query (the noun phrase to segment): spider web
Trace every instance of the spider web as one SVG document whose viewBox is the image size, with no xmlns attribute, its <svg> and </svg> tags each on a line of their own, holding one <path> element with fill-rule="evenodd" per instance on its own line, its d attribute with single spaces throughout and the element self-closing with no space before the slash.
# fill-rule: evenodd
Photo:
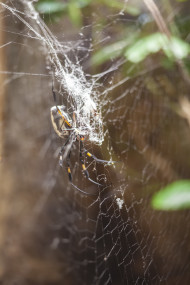
<svg viewBox="0 0 190 285">
<path fill-rule="evenodd" d="M 20 0 L 1 3 L 1 16 L 3 20 L 1 49 L 6 59 L 1 71 L 4 81 L 1 92 L 7 92 L 1 102 L 3 107 L 4 123 L 2 127 L 2 145 L 3 149 L 1 167 L 2 195 L 1 208 L 1 281 L 7 284 L 189 284 L 190 278 L 189 268 L 190 262 L 188 246 L 189 240 L 189 211 L 175 212 L 161 212 L 153 210 L 150 205 L 151 196 L 165 184 L 176 179 L 189 177 L 189 163 L 187 159 L 189 152 L 189 125 L 175 110 L 179 107 L 179 96 L 186 96 L 188 92 L 188 83 L 177 67 L 173 69 L 165 69 L 159 59 L 148 60 L 144 66 L 131 64 L 122 56 L 110 59 L 100 71 L 91 64 L 91 53 L 96 53 L 101 46 L 112 44 L 112 32 L 122 31 L 118 39 L 127 38 L 128 34 L 138 30 L 143 17 L 130 17 L 125 14 L 126 2 L 116 14 L 110 9 L 104 10 L 106 21 L 100 26 L 96 18 L 101 11 L 96 11 L 89 25 L 89 16 L 80 32 L 73 30 L 67 35 L 68 22 L 64 20 L 59 24 L 50 24 L 50 30 L 39 16 L 33 5 L 35 1 Z M 66 111 L 72 117 L 73 110 L 89 128 L 89 139 L 85 141 L 85 148 L 100 159 L 119 161 L 114 165 L 99 164 L 86 158 L 85 162 L 91 178 L 104 186 L 100 187 L 83 178 L 79 157 L 79 146 L 75 143 L 72 149 L 71 164 L 74 184 L 86 192 L 98 195 L 90 196 L 83 195 L 69 184 L 66 169 L 59 167 L 59 150 L 64 142 L 55 134 L 50 121 L 50 109 L 54 104 L 52 93 L 52 84 L 56 91 L 58 103 L 66 105 Z M 147 21 L 151 18 L 144 5 L 142 10 Z M 95 112 L 100 114 L 97 121 Z M 124 31 L 123 25 L 129 28 Z M 95 34 L 93 39 L 92 28 Z"/>
</svg>

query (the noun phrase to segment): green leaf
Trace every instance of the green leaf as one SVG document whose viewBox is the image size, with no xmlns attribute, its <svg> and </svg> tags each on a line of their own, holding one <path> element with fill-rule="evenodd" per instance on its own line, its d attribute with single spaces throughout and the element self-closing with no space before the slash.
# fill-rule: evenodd
<svg viewBox="0 0 190 285">
<path fill-rule="evenodd" d="M 190 208 L 190 180 L 179 180 L 168 185 L 162 189 L 157 193 L 153 196 L 151 204 L 154 209 L 159 210 L 177 210 L 186 209 Z"/>
<path fill-rule="evenodd" d="M 62 2 L 55 0 L 40 0 L 39 2 L 35 4 L 36 9 L 40 14 L 49 15 L 50 15 L 56 19 L 60 18 L 60 16 L 64 13 L 68 13 L 68 15 L 73 24 L 77 26 L 81 26 L 82 22 L 82 20 L 81 9 L 89 5 L 92 1 L 93 0 L 70 0 L 67 2 Z"/>
<path fill-rule="evenodd" d="M 136 16 L 140 14 L 140 8 L 134 5 L 133 6 L 127 3 L 126 4 L 125 6 L 122 1 L 114 0 L 99 0 L 98 3 L 99 1 L 102 5 L 102 3 L 109 7 L 120 10 L 124 12 L 126 12 L 130 14 L 131 15 Z"/>
<path fill-rule="evenodd" d="M 93 1 L 91 0 L 75 0 L 75 1 L 78 5 L 78 7 L 82 8 L 87 6 Z"/>
<path fill-rule="evenodd" d="M 91 59 L 93 65 L 99 65 L 103 63 L 108 60 L 113 59 L 121 55 L 123 50 L 126 46 L 127 45 L 126 41 L 119 41 L 115 43 L 100 49 L 100 50 L 93 55 Z"/>
<path fill-rule="evenodd" d="M 185 42 L 179 38 L 175 37 L 172 37 L 171 40 L 171 44 L 169 41 L 169 46 L 165 47 L 165 53 L 166 51 L 167 50 L 172 51 L 175 58 L 178 59 L 182 59 L 188 56 L 189 52 L 190 52 L 190 48 L 189 44 Z"/>
<path fill-rule="evenodd" d="M 134 32 L 136 33 L 130 33 L 132 34 L 125 38 L 124 39 L 124 40 L 117 41 L 111 44 L 100 49 L 95 53 L 93 55 L 91 59 L 92 60 L 92 64 L 96 66 L 101 64 L 107 61 L 108 60 L 112 60 L 118 57 L 123 55 L 126 48 L 131 42 L 134 42 L 134 37 L 138 37 L 138 32 Z"/>
<path fill-rule="evenodd" d="M 155 33 L 153 34 L 140 39 L 132 45 L 126 49 L 125 54 L 125 55 L 128 60 L 132 62 L 137 63 L 145 59 L 149 54 L 159 52 L 157 51 L 163 50 L 167 57 L 173 59 L 182 59 L 186 57 L 190 52 L 190 48 L 189 44 L 178 38 L 173 36 L 169 39 L 166 35 L 159 33 Z"/>
<path fill-rule="evenodd" d="M 42 14 L 50 14 L 64 12 L 67 8 L 67 4 L 63 2 L 53 1 L 43 0 L 45 1 L 39 1 L 39 2 L 35 4 L 35 6 L 38 12 Z"/>
<path fill-rule="evenodd" d="M 68 4 L 68 10 L 69 16 L 73 24 L 77 26 L 81 26 L 82 22 L 82 17 L 80 8 L 77 2 L 72 0 Z"/>
</svg>

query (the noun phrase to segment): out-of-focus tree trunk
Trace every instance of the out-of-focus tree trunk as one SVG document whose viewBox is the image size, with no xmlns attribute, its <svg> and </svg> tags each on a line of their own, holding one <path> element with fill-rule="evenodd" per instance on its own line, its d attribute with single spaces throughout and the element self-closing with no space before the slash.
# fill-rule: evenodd
<svg viewBox="0 0 190 285">
<path fill-rule="evenodd" d="M 3 152 L 3 138 L 4 138 L 3 133 L 3 129 L 4 123 L 3 125 L 4 113 L 3 115 L 5 97 L 4 78 L 4 74 L 1 72 L 0 73 L 0 117 L 0 179 L 1 181 L 2 172 Z M 2 225 L 3 219 L 3 210 L 4 208 L 2 204 L 3 196 L 2 190 L 1 189 L 0 196 L 1 194 L 0 205 L 0 225 L 1 229 L 0 234 L 0 247 L 2 246 L 3 236 L 3 229 Z M 4 58 L 4 53 L 2 48 L 0 48 L 0 71 L 2 71 L 4 70 L 5 63 Z M 4 18 L 0 17 L 0 47 L 4 46 L 3 45 L 3 19 Z M 2 273 L 2 260 L 0 257 L 0 276 Z"/>
<path fill-rule="evenodd" d="M 4 74 L 2 73 L 0 73 L 0 87 L 1 85 L 0 92 L 0 160 L 2 160 L 3 148 L 3 122 L 4 98 L 4 78 Z M 3 20 L 1 16 L 0 18 L 0 47 L 4 46 L 3 45 Z M 3 50 L 4 49 L 0 48 L 0 69 L 1 71 L 4 70 L 4 65 L 5 65 L 4 61 L 4 57 Z"/>
</svg>

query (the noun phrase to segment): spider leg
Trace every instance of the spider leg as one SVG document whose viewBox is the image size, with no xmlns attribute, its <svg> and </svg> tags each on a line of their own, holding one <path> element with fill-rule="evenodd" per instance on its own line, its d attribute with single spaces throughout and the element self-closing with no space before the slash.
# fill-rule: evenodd
<svg viewBox="0 0 190 285">
<path fill-rule="evenodd" d="M 59 154 L 59 164 L 62 168 L 63 166 L 63 153 L 65 149 L 65 146 L 70 142 L 71 134 L 67 139 L 65 143 L 61 148 Z M 70 150 L 69 154 L 71 152 Z"/>
<path fill-rule="evenodd" d="M 72 177 L 70 165 L 70 160 L 71 150 L 70 150 L 68 155 L 66 159 L 67 165 L 67 169 L 69 180 L 72 184 Z"/>
<path fill-rule="evenodd" d="M 82 190 L 75 185 L 74 185 L 72 181 L 72 177 L 70 164 L 71 148 L 68 154 L 66 159 L 67 167 L 66 166 L 67 170 L 68 176 L 70 184 L 76 189 L 80 192 L 86 195 L 92 196 L 96 195 L 95 196 L 98 194 L 88 193 Z M 66 145 L 70 142 L 71 136 L 69 136 L 65 143 L 61 148 L 60 153 L 60 158 L 59 163 L 62 168 L 63 165 L 63 153 Z"/>
<path fill-rule="evenodd" d="M 83 149 L 85 154 L 89 157 L 90 157 L 96 161 L 96 162 L 101 163 L 105 163 L 111 165 L 113 165 L 117 162 L 115 161 L 110 161 L 98 159 L 97 157 L 89 152 L 84 148 Z"/>
<path fill-rule="evenodd" d="M 80 163 L 81 161 L 83 171 L 87 179 L 93 183 L 100 186 L 104 186 L 103 185 L 93 180 L 89 177 L 89 173 L 87 169 L 86 168 L 85 163 L 84 165 L 83 154 L 82 155 L 83 151 L 82 151 L 84 147 L 83 148 L 83 144 L 81 140 L 80 141 Z"/>
<path fill-rule="evenodd" d="M 75 185 L 74 185 L 72 181 L 72 177 L 70 165 L 70 161 L 71 149 L 68 155 L 66 160 L 67 164 L 67 170 L 69 179 L 69 183 L 70 182 L 72 186 L 80 192 L 86 195 L 92 196 L 96 195 L 95 196 L 98 194 L 88 193 L 82 190 Z"/>
<path fill-rule="evenodd" d="M 97 196 L 97 192 L 96 194 L 94 193 L 88 193 L 82 190 L 75 185 L 71 182 L 71 185 L 80 192 L 86 195 L 91 196 Z"/>
</svg>

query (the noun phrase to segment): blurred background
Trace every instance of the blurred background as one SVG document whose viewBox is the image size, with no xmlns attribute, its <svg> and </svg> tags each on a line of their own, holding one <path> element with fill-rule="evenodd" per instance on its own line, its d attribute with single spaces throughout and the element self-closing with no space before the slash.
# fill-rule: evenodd
<svg viewBox="0 0 190 285">
<path fill-rule="evenodd" d="M 189 75 L 190 69 L 189 52 L 190 30 L 189 1 L 149 0 L 140 1 L 90 0 L 61 0 L 17 1 L 5 0 L 0 2 L 0 80 L 1 84 L 0 97 L 0 154 L 1 158 L 0 165 L 1 198 L 0 203 L 0 279 L 2 284 L 10 285 L 23 284 L 115 284 L 190 284 L 190 277 L 189 181 L 190 158 L 190 97 L 189 93 L 190 81 Z M 87 193 L 98 194 L 93 196 L 82 194 L 70 185 L 65 167 L 59 167 L 59 151 L 64 141 L 55 134 L 50 117 L 50 108 L 55 104 L 52 94 L 53 84 L 59 104 L 64 104 L 70 113 L 71 95 L 66 87 L 67 81 L 63 84 L 58 66 L 58 61 L 66 74 L 77 74 L 79 82 L 87 86 L 92 86 L 92 96 L 101 110 L 104 139 L 102 145 L 97 145 L 85 138 L 84 144 L 87 150 L 101 159 L 118 161 L 113 166 L 95 163 L 90 159 L 84 159 L 91 178 L 104 186 L 98 186 L 85 179 L 81 169 L 77 143 L 73 145 L 71 163 L 74 184 Z M 183 192 L 183 185 L 171 188 L 170 193 L 164 191 L 160 201 L 155 195 L 163 188 L 172 182 L 185 180 L 187 184 Z M 180 191 L 184 197 L 179 196 Z"/>
</svg>

